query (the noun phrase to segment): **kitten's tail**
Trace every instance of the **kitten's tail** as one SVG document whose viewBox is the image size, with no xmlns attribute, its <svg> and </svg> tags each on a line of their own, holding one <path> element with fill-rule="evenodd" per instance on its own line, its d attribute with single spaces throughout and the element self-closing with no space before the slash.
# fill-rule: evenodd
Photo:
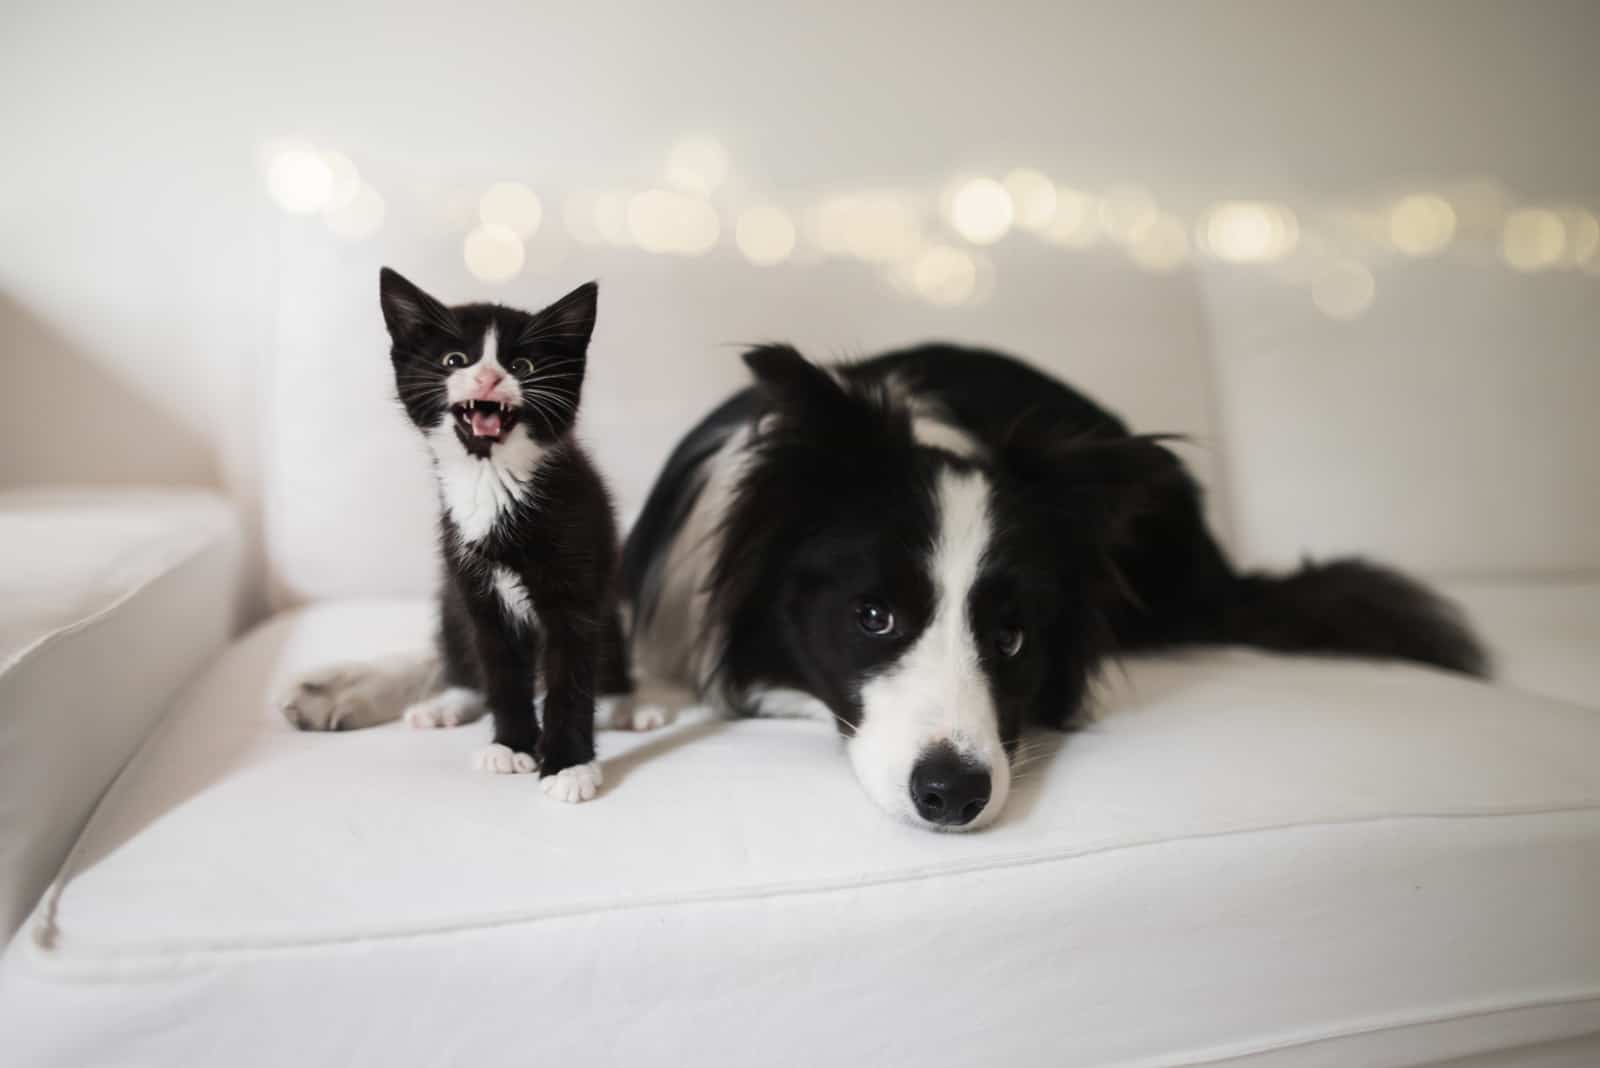
<svg viewBox="0 0 1600 1068">
<path fill-rule="evenodd" d="M 394 655 L 367 661 L 343 662 L 311 670 L 290 681 L 273 703 L 291 724 L 303 730 L 350 730 L 374 726 L 398 720 L 407 707 L 439 691 L 442 681 L 442 667 L 436 654 L 432 651 Z"/>
<path fill-rule="evenodd" d="M 1344 559 L 1321 564 L 1308 563 L 1289 575 L 1245 574 L 1233 579 L 1224 619 L 1225 640 L 1288 652 L 1325 652 L 1414 661 L 1469 675 L 1485 676 L 1490 668 L 1487 654 L 1462 617 L 1456 606 L 1424 585 L 1396 571 L 1357 559 Z"/>
</svg>

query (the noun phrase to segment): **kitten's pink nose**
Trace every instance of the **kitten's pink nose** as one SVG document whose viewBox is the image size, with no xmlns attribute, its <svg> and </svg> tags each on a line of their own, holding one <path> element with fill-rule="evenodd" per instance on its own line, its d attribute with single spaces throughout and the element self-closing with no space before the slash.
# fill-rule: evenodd
<svg viewBox="0 0 1600 1068">
<path fill-rule="evenodd" d="M 480 366 L 474 371 L 471 381 L 475 395 L 473 399 L 487 400 L 491 399 L 496 388 L 505 378 L 504 373 L 493 368 Z"/>
</svg>

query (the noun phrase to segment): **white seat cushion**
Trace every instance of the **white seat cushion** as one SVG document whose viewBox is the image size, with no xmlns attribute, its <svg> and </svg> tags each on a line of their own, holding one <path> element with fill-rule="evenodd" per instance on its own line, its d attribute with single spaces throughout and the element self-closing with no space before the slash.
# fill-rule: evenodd
<svg viewBox="0 0 1600 1068">
<path fill-rule="evenodd" d="M 399 725 L 341 734 L 297 734 L 267 708 L 267 694 L 290 672 L 333 659 L 398 650 L 425 641 L 429 612 L 415 600 L 333 602 L 279 617 L 232 648 L 189 693 L 117 785 L 0 971 L 0 1028 L 19 1063 L 39 1065 L 227 1063 L 822 1064 L 1176 1065 L 1257 1055 L 1249 1064 L 1403 1064 L 1600 1031 L 1600 714 L 1418 668 L 1285 659 L 1232 651 L 1131 664 L 1105 691 L 1111 713 L 1027 766 L 1004 819 L 983 834 L 938 835 L 889 822 L 860 794 L 831 725 L 792 721 L 687 721 L 656 735 L 602 734 L 605 792 L 581 807 L 550 802 L 526 776 L 483 776 L 468 767 L 489 726 L 418 732 Z"/>
<path fill-rule="evenodd" d="M 0 491 L 0 935 L 12 932 L 58 869 L 102 792 L 182 685 L 220 650 L 232 635 L 237 605 L 240 541 L 236 514 L 218 495 L 186 489 L 56 489 Z"/>
</svg>

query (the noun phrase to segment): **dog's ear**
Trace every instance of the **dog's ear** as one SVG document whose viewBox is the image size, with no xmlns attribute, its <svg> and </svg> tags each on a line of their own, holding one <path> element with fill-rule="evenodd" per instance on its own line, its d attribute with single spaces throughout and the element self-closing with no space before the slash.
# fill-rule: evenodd
<svg viewBox="0 0 1600 1068">
<path fill-rule="evenodd" d="M 810 362 L 790 344 L 770 343 L 749 350 L 742 355 L 760 390 L 774 407 L 791 411 L 800 410 L 825 409 L 843 400 L 843 392 L 839 383 L 822 368 Z"/>
<path fill-rule="evenodd" d="M 745 352 L 744 357 L 770 410 L 780 416 L 776 424 L 764 424 L 769 436 L 788 434 L 791 445 L 802 446 L 808 442 L 829 447 L 835 454 L 848 455 L 845 445 L 855 448 L 856 462 L 870 462 L 871 457 L 911 445 L 910 418 L 903 406 L 895 403 L 881 387 L 862 384 L 846 385 L 847 379 L 813 363 L 788 344 L 768 344 Z"/>
<path fill-rule="evenodd" d="M 1110 437 L 1071 437 L 1036 421 L 1022 420 L 1002 449 L 1003 467 L 1021 482 L 1031 504 L 1059 529 L 1108 549 L 1127 542 L 1135 525 L 1170 495 L 1199 492 L 1177 457 L 1162 443 L 1176 439 L 1169 435 L 1122 435 Z"/>
<path fill-rule="evenodd" d="M 385 267 L 380 270 L 380 302 L 386 325 L 392 339 L 398 346 L 413 343 L 430 330 L 437 330 L 451 336 L 460 336 L 460 328 L 450 310 L 443 304 L 391 268 Z"/>
</svg>

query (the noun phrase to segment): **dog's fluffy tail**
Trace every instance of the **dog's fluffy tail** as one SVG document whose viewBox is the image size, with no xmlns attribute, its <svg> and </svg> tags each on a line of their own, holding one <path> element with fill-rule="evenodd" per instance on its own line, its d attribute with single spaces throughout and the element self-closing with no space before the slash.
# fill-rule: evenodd
<svg viewBox="0 0 1600 1068">
<path fill-rule="evenodd" d="M 1344 559 L 1321 564 L 1308 563 L 1297 571 L 1286 575 L 1247 573 L 1233 580 L 1223 620 L 1226 640 L 1286 652 L 1324 652 L 1413 661 L 1478 677 L 1488 674 L 1489 658 L 1455 606 L 1427 587 L 1397 572 L 1357 559 Z"/>
</svg>

